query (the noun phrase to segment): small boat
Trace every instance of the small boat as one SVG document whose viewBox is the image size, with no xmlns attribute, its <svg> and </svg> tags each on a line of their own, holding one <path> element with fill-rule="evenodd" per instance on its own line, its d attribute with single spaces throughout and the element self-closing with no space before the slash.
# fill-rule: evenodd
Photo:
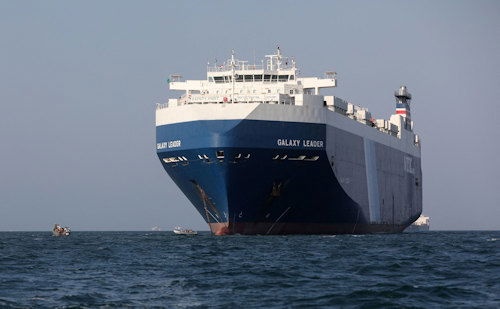
<svg viewBox="0 0 500 309">
<path fill-rule="evenodd" d="M 182 235 L 196 235 L 199 234 L 195 231 L 190 229 L 184 229 L 180 227 L 175 227 L 173 231 L 175 234 Z"/>
<path fill-rule="evenodd" d="M 55 224 L 53 229 L 52 232 L 53 236 L 69 236 L 71 233 L 71 231 L 69 227 L 63 227 L 58 224 Z"/>
</svg>

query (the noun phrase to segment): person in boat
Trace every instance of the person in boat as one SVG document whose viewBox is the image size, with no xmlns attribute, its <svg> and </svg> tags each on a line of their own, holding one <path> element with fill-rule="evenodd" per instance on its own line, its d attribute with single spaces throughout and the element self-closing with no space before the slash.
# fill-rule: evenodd
<svg viewBox="0 0 500 309">
<path fill-rule="evenodd" d="M 54 227 L 54 229 L 53 229 L 55 233 L 60 234 L 64 233 L 64 228 L 59 225 L 60 224 L 55 224 Z"/>
</svg>

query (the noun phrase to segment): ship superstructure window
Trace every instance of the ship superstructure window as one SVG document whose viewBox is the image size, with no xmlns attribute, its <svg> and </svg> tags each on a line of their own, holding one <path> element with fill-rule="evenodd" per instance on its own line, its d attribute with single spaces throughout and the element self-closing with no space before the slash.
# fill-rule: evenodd
<svg viewBox="0 0 500 309">
<path fill-rule="evenodd" d="M 224 151 L 222 150 L 218 150 L 220 151 L 216 151 L 216 157 L 219 159 L 224 159 Z"/>
<path fill-rule="evenodd" d="M 263 82 L 261 81 L 268 82 L 286 82 L 290 80 L 294 80 L 294 75 L 283 75 L 257 74 L 255 75 L 236 75 L 235 82 Z M 232 76 L 216 76 L 214 77 L 208 77 L 209 82 L 222 83 L 232 83 Z"/>
</svg>

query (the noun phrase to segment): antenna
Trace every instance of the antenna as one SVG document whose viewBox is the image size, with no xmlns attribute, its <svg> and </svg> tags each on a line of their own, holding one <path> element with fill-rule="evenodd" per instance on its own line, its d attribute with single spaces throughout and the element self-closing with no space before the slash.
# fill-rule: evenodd
<svg viewBox="0 0 500 309">
<path fill-rule="evenodd" d="M 231 65 L 234 65 L 235 63 L 235 59 L 234 57 L 235 53 L 234 49 L 232 49 L 231 56 Z"/>
<path fill-rule="evenodd" d="M 281 62 L 282 64 L 281 58 L 282 58 L 281 56 L 281 52 L 279 46 L 277 48 L 277 56 L 276 54 L 277 62 L 277 69 L 280 70 L 281 68 Z"/>
<path fill-rule="evenodd" d="M 235 70 L 235 57 L 234 59 L 235 52 L 233 48 L 232 50 L 231 61 L 232 81 L 232 88 L 231 103 L 234 103 L 234 99 L 235 85 L 235 75 L 236 77 Z"/>
</svg>

